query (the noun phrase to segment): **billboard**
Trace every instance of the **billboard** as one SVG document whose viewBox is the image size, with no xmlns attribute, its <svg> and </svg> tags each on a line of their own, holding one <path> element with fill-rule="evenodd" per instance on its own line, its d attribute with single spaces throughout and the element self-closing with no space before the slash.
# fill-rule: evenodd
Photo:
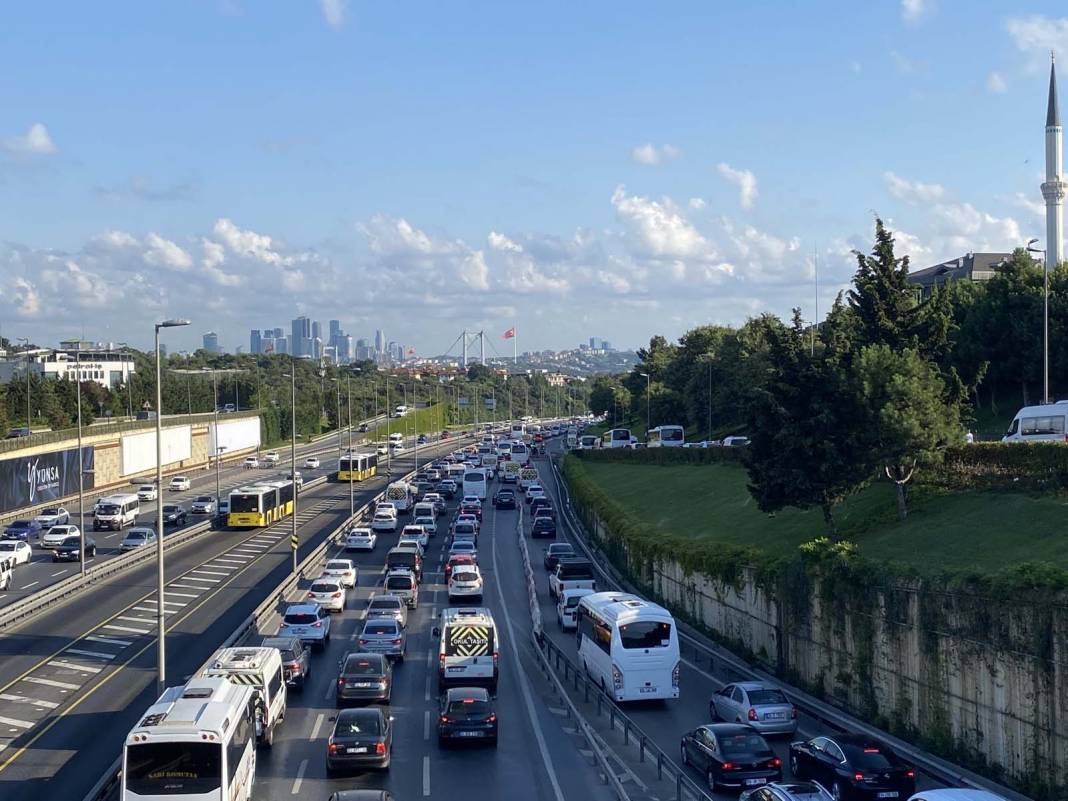
<svg viewBox="0 0 1068 801">
<path fill-rule="evenodd" d="M 0 513 L 5 513 L 29 506 L 40 504 L 77 494 L 79 487 L 78 477 L 79 467 L 78 448 L 0 460 Z M 82 451 L 82 466 L 85 471 L 92 471 L 94 467 L 94 446 L 83 446 Z M 83 489 L 88 490 L 94 488 L 94 473 L 86 472 L 83 481 Z"/>
<path fill-rule="evenodd" d="M 497 403 L 495 398 L 491 397 L 492 398 L 484 398 L 484 403 L 486 408 L 494 411 L 497 407 Z"/>
<path fill-rule="evenodd" d="M 216 452 L 216 437 L 220 446 L 224 455 L 238 451 L 259 447 L 261 443 L 261 436 L 260 421 L 258 417 L 249 417 L 233 421 L 219 422 L 217 434 L 215 424 L 209 425 L 209 435 L 208 450 L 209 456 Z"/>
<path fill-rule="evenodd" d="M 459 406 L 464 407 L 468 406 L 470 402 L 468 397 L 459 397 L 457 401 Z"/>
<path fill-rule="evenodd" d="M 156 443 L 154 430 L 142 433 L 122 436 L 121 446 L 122 454 L 122 475 L 126 476 L 147 471 L 156 466 Z M 191 458 L 191 427 L 187 425 L 164 428 L 161 433 L 163 465 L 171 464 Z"/>
</svg>

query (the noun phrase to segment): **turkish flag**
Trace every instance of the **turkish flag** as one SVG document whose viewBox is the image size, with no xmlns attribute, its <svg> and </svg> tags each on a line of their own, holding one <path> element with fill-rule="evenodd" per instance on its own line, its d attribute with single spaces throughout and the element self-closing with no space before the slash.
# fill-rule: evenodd
<svg viewBox="0 0 1068 801">
<path fill-rule="evenodd" d="M 416 349 L 414 347 L 410 347 L 406 350 L 408 355 L 413 355 L 416 353 Z"/>
<path fill-rule="evenodd" d="M 515 338 L 515 328 L 514 326 L 503 333 L 503 338 L 506 339 Z"/>
</svg>

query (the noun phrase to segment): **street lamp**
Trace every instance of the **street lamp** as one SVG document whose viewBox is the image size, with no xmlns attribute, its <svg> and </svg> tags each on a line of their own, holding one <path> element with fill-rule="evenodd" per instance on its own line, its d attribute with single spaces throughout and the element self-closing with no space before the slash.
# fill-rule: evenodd
<svg viewBox="0 0 1068 801">
<path fill-rule="evenodd" d="M 297 424 L 296 409 L 295 377 L 297 361 L 297 357 L 292 355 L 292 363 L 291 372 L 283 376 L 291 378 L 291 402 L 292 406 L 291 437 L 291 477 L 293 496 L 293 506 L 291 536 L 292 568 L 294 574 L 297 574 L 298 562 L 298 549 L 297 516 L 298 494 L 296 475 L 296 428 Z"/>
<path fill-rule="evenodd" d="M 1039 239 L 1032 239 L 1027 243 L 1026 250 L 1031 253 L 1041 253 L 1043 258 L 1044 298 L 1043 321 L 1043 403 L 1050 404 L 1049 382 L 1048 311 L 1049 290 L 1048 283 L 1048 266 L 1046 250 L 1032 247 Z"/>
<path fill-rule="evenodd" d="M 651 425 L 651 378 L 649 373 L 640 372 L 639 375 L 647 379 L 647 422 L 646 437 L 648 443 L 649 437 L 649 433 Z"/>
<path fill-rule="evenodd" d="M 156 554 L 157 568 L 157 629 L 158 641 L 157 694 L 161 695 L 166 688 L 166 669 L 164 599 L 163 507 L 162 498 L 158 496 L 162 491 L 162 431 L 161 427 L 162 409 L 160 342 L 160 329 L 191 325 L 188 319 L 169 319 L 155 324 L 156 396 L 156 462 L 157 518 Z M 79 442 L 79 451 L 81 454 L 81 447 Z"/>
</svg>

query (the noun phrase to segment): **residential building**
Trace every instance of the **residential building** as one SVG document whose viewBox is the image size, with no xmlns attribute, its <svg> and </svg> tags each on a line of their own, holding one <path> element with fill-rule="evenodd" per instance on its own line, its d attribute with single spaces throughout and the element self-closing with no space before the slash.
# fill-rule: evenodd
<svg viewBox="0 0 1068 801">
<path fill-rule="evenodd" d="M 221 352 L 218 340 L 218 336 L 214 331 L 204 332 L 202 339 L 202 346 L 205 351 L 215 354 Z"/>
<path fill-rule="evenodd" d="M 133 356 L 109 345 L 80 341 L 64 341 L 59 349 L 29 357 L 29 368 L 42 377 L 58 379 L 68 378 L 73 381 L 79 379 L 84 382 L 94 381 L 104 387 L 111 388 L 126 384 L 136 369 Z M 16 376 L 25 376 L 27 360 L 13 353 L 0 360 L 0 383 L 8 383 Z"/>
<path fill-rule="evenodd" d="M 930 296 L 935 287 L 956 281 L 980 281 L 987 280 L 993 276 L 998 268 L 1011 259 L 1012 254 L 1003 252 L 991 252 L 989 253 L 968 253 L 963 256 L 953 259 L 919 270 L 910 272 L 908 276 L 909 283 L 916 287 L 920 298 L 924 299 Z"/>
</svg>

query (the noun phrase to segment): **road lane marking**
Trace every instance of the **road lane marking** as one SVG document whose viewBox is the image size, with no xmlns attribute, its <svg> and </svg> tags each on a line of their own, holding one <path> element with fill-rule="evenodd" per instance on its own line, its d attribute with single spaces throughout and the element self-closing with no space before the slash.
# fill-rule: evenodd
<svg viewBox="0 0 1068 801">
<path fill-rule="evenodd" d="M 54 709 L 60 705 L 54 702 L 36 699 L 25 696 L 7 693 L 1 693 L 0 700 L 4 700 L 19 703 L 24 703 L 35 706 L 48 709 Z"/>
<path fill-rule="evenodd" d="M 63 652 L 66 653 L 75 654 L 99 658 L 107 660 L 113 659 L 117 654 L 69 648 Z"/>
<path fill-rule="evenodd" d="M 50 574 L 50 577 L 53 577 L 58 576 L 63 574 L 67 571 L 65 570 L 60 570 L 60 571 Z"/>
<path fill-rule="evenodd" d="M 220 579 L 212 578 L 204 578 L 196 576 L 189 576 L 184 580 L 191 581 L 204 582 L 210 584 L 216 584 L 220 583 Z"/>
<path fill-rule="evenodd" d="M 20 590 L 23 590 L 28 589 L 40 583 L 39 581 L 35 581 L 20 588 Z"/>
<path fill-rule="evenodd" d="M 308 759 L 303 759 L 298 768 L 297 773 L 291 792 L 292 795 L 298 795 L 308 763 Z"/>
<path fill-rule="evenodd" d="M 105 624 L 102 628 L 112 629 L 144 635 L 149 633 L 152 629 L 143 629 L 126 626 L 115 624 Z M 148 620 L 143 622 L 149 622 Z"/>
<path fill-rule="evenodd" d="M 195 575 L 205 575 L 221 577 L 225 578 L 231 574 L 228 572 L 223 572 L 204 569 L 196 569 L 191 572 Z M 201 579 L 195 579 L 198 580 L 203 580 Z"/>
<path fill-rule="evenodd" d="M 61 689 L 76 690 L 80 689 L 81 685 L 30 676 L 26 676 L 20 680 L 23 681 Z"/>
<path fill-rule="evenodd" d="M 101 672 L 104 668 L 92 667 L 62 660 L 51 660 L 45 664 L 54 667 L 73 670 L 82 672 L 97 673 Z"/>
<path fill-rule="evenodd" d="M 425 709 L 424 714 L 424 740 L 428 741 L 430 738 L 430 711 Z"/>
<path fill-rule="evenodd" d="M 194 589 L 203 590 L 204 588 L 193 585 L 177 584 L 173 584 L 166 587 L 166 592 L 177 595 L 187 595 L 189 594 L 181 593 L 177 593 L 173 592 L 172 587 L 184 589 Z M 189 595 L 191 597 L 199 597 L 196 595 Z"/>
<path fill-rule="evenodd" d="M 137 616 L 127 615 L 118 615 L 113 619 L 140 623 L 145 624 L 152 625 L 154 620 Z M 154 609 L 150 611 L 155 615 L 155 611 Z"/>
<path fill-rule="evenodd" d="M 175 592 L 168 587 L 165 591 L 165 596 L 175 596 L 188 598 L 192 599 L 200 596 L 197 594 L 179 592 Z M 181 586 L 179 585 L 172 585 L 175 586 Z"/>
<path fill-rule="evenodd" d="M 215 567 L 219 567 L 226 564 L 231 564 L 239 566 L 244 566 L 249 560 L 245 559 L 219 558 L 210 561 L 210 566 Z M 201 571 L 203 572 L 210 573 L 210 571 Z M 226 575 L 225 573 L 215 575 Z"/>
<path fill-rule="evenodd" d="M 31 728 L 36 724 L 18 719 L 4 717 L 0 717 L 0 724 L 23 729 Z"/>
<path fill-rule="evenodd" d="M 83 638 L 89 641 L 98 642 L 125 647 L 132 645 L 132 641 L 122 640 L 103 636 L 93 635 L 89 635 Z"/>
<path fill-rule="evenodd" d="M 321 726 L 324 720 L 324 713 L 319 713 L 316 718 L 308 741 L 315 741 L 318 737 Z"/>
</svg>

